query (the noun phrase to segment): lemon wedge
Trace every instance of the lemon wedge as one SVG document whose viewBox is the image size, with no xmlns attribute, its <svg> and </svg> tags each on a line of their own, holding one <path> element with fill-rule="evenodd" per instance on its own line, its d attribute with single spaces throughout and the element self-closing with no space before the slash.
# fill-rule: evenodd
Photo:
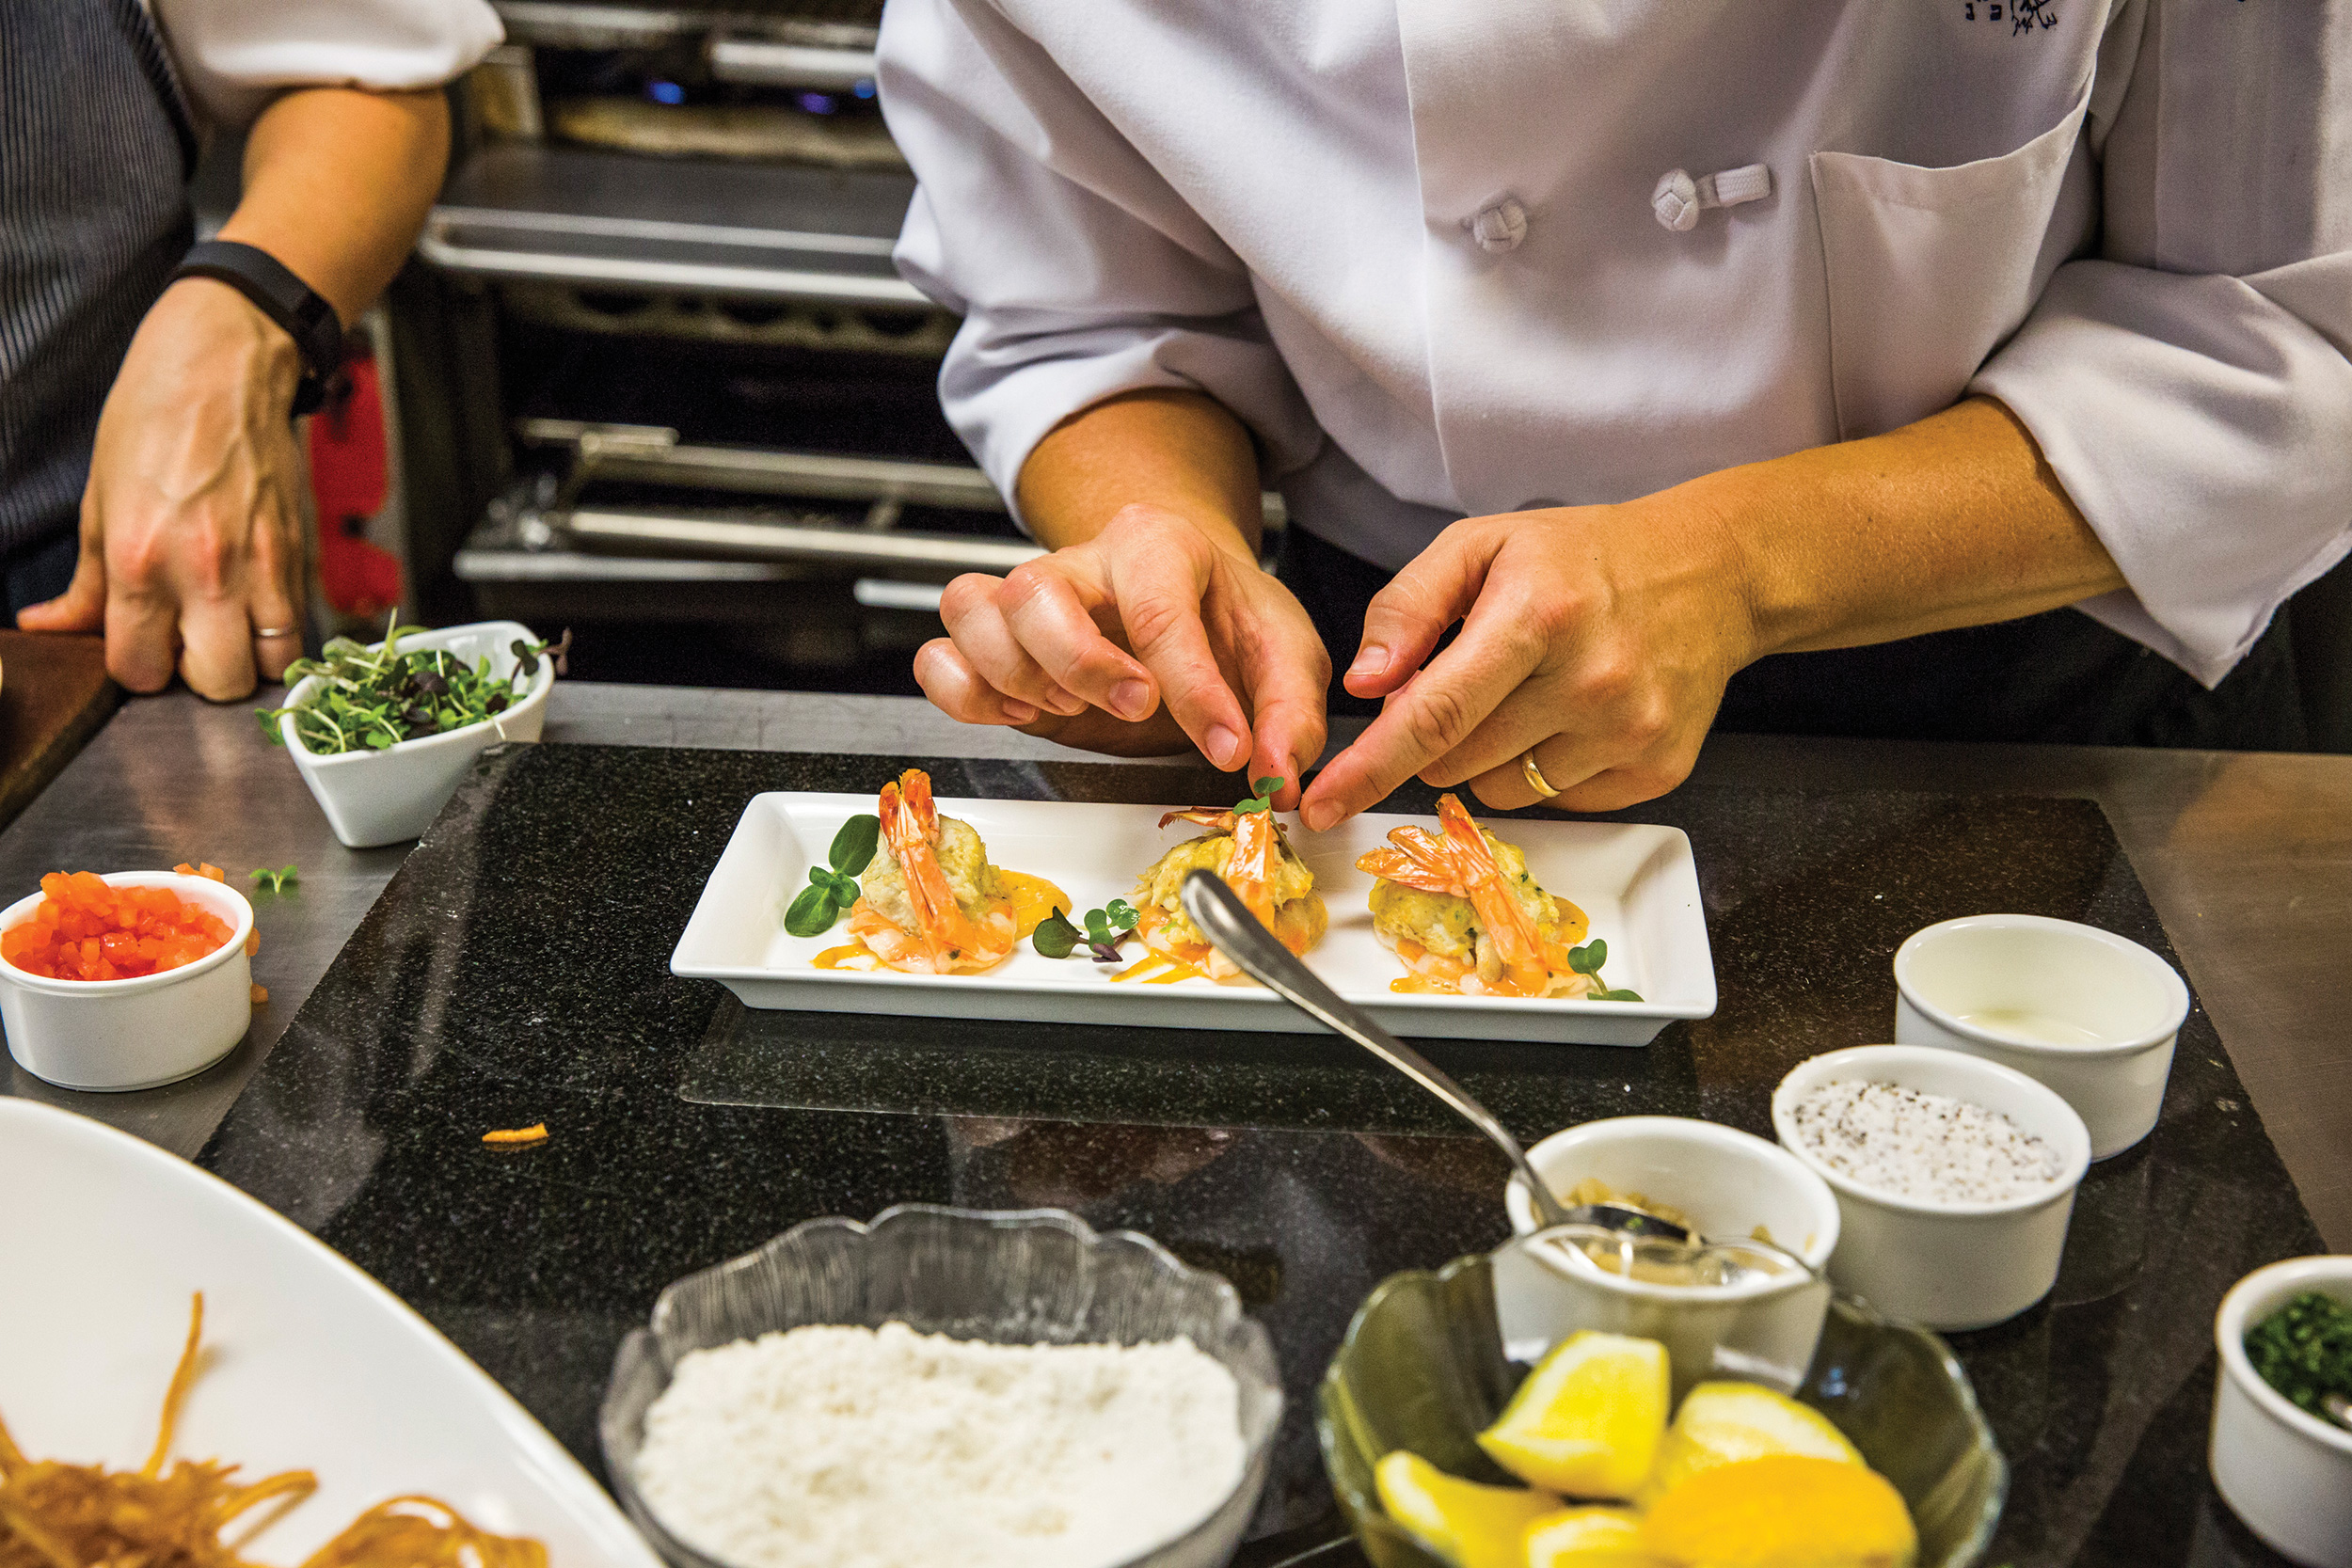
<svg viewBox="0 0 2352 1568">
<path fill-rule="evenodd" d="M 1586 1330 L 1573 1335 L 1555 1347 L 1528 1377 L 1492 1427 L 1478 1435 L 1479 1445 L 1501 1465 L 1534 1485 L 1581 1497 L 1629 1498 L 1649 1474 L 1665 1425 L 1670 1392 L 1666 1349 L 1657 1341 Z"/>
<path fill-rule="evenodd" d="M 1759 1385 L 1739 1382 L 1710 1382 L 1698 1385 L 1686 1395 L 1657 1455 L 1656 1466 L 1641 1492 L 1643 1502 L 1650 1502 L 1696 1472 L 1719 1465 L 1778 1454 L 1804 1456 L 1861 1466 L 1865 1462 L 1850 1441 L 1821 1413 Z"/>
<path fill-rule="evenodd" d="M 1639 1516 L 1627 1510 L 1592 1507 L 1562 1511 L 1540 1517 L 1528 1526 L 1523 1540 L 1526 1568 L 1670 1568 L 1669 1564 L 1645 1548 Z"/>
<path fill-rule="evenodd" d="M 1408 1450 L 1395 1449 L 1385 1455 L 1375 1467 L 1375 1489 L 1389 1516 L 1460 1568 L 1521 1568 L 1525 1561 L 1522 1539 L 1530 1522 L 1559 1511 L 1558 1498 L 1524 1489 L 1490 1486 L 1452 1477 Z"/>
<path fill-rule="evenodd" d="M 1699 1470 L 1663 1493 L 1643 1519 L 1643 1538 L 1648 1549 L 1675 1563 L 1699 1568 L 1912 1568 L 1918 1548 L 1915 1530 L 1901 1497 L 1890 1482 L 1864 1465 L 1819 1457 L 1782 1454 L 1721 1464 Z"/>
</svg>

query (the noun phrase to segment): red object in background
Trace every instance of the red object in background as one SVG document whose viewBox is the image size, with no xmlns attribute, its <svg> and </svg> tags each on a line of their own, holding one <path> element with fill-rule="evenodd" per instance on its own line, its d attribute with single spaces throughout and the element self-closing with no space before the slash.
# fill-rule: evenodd
<svg viewBox="0 0 2352 1568">
<path fill-rule="evenodd" d="M 310 422 L 309 448 L 318 529 L 319 563 L 323 593 L 338 612 L 367 619 L 380 619 L 403 596 L 398 559 L 363 537 L 368 522 L 383 506 L 388 487 L 387 436 L 376 368 L 372 358 L 356 358 L 345 365 L 349 394 L 332 399 Z"/>
</svg>

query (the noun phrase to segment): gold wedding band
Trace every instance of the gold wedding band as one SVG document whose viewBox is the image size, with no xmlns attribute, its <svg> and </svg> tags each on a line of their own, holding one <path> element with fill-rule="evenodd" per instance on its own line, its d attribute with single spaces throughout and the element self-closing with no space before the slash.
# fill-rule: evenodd
<svg viewBox="0 0 2352 1568">
<path fill-rule="evenodd" d="M 257 640 L 273 640 L 295 636 L 299 634 L 299 627 L 293 626 L 274 627 L 255 627 L 251 635 Z"/>
<path fill-rule="evenodd" d="M 1534 751 L 1531 748 L 1520 759 L 1521 771 L 1526 781 L 1544 800 L 1558 797 L 1560 791 L 1549 784 L 1535 761 Z"/>
</svg>

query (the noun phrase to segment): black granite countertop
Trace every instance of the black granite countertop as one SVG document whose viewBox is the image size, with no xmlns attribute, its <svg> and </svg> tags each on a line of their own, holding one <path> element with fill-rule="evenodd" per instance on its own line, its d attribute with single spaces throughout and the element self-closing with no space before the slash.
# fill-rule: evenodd
<svg viewBox="0 0 2352 1568">
<path fill-rule="evenodd" d="M 1488 1246 L 1503 1236 L 1501 1159 L 1413 1088 L 1336 1039 L 748 1013 L 716 986 L 670 976 L 668 956 L 746 800 L 764 789 L 864 790 L 913 761 L 931 769 L 940 795 L 1149 801 L 1232 793 L 1214 774 L 1102 766 L 549 746 L 492 752 L 399 872 L 204 1150 L 200 1162 L 303 1224 L 420 1308 L 596 1469 L 594 1416 L 617 1343 L 664 1284 L 819 1213 L 865 1217 L 899 1200 L 1071 1208 L 1099 1227 L 1134 1227 L 1232 1277 L 1272 1333 L 1293 1402 L 1258 1531 L 1311 1540 L 1329 1514 L 1307 1397 L 1355 1307 L 1382 1275 Z M 1802 1057 L 1890 1034 L 1892 950 L 1914 928 L 1953 915 L 2005 909 L 2091 921 L 2169 953 L 2164 932 L 2095 804 L 2041 798 L 1687 789 L 1630 815 L 1689 831 L 1697 853 L 1723 1003 L 1714 1019 L 1673 1026 L 1645 1050 L 1430 1041 L 1426 1049 L 1527 1139 L 1596 1116 L 1657 1112 L 1704 1116 L 1767 1134 L 1770 1089 Z M 2315 1232 L 2201 1009 L 2185 1028 L 2161 1125 L 2142 1148 L 2093 1168 L 2053 1299 L 2002 1328 L 1953 1338 L 2016 1469 L 2010 1511 L 1989 1563 L 2113 1565 L 2270 1562 L 2214 1497 L 2204 1472 L 2213 1310 L 2227 1285 L 2266 1260 L 2321 1249 Z M 501 1154 L 480 1133 L 544 1119 L 548 1143 Z M 1428 811 L 1432 796 L 1415 785 L 1389 809 Z"/>
</svg>

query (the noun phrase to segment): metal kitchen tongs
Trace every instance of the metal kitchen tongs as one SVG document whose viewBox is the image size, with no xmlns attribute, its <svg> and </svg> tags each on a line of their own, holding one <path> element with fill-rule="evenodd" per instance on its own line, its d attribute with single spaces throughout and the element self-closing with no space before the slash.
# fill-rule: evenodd
<svg viewBox="0 0 2352 1568">
<path fill-rule="evenodd" d="M 1527 1186 L 1543 1228 L 1575 1222 L 1686 1241 L 1688 1231 L 1638 1211 L 1602 1203 L 1567 1209 L 1538 1177 L 1517 1140 L 1486 1108 L 1417 1052 L 1398 1040 L 1361 1009 L 1339 998 L 1273 935 L 1216 874 L 1197 868 L 1187 876 L 1179 894 L 1183 910 L 1213 947 L 1247 974 L 1324 1025 L 1350 1039 L 1407 1076 L 1473 1124 L 1504 1152 Z"/>
</svg>

